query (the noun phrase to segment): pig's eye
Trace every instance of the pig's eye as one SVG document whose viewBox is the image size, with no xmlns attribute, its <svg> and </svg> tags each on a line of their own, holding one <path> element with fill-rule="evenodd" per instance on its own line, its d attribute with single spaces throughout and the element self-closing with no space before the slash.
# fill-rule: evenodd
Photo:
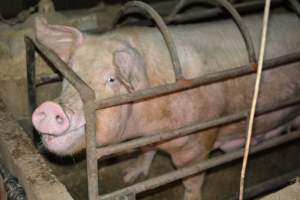
<svg viewBox="0 0 300 200">
<path fill-rule="evenodd" d="M 108 84 L 112 84 L 116 82 L 116 78 L 112 76 L 108 77 L 106 81 Z"/>
<path fill-rule="evenodd" d="M 116 80 L 114 78 L 110 77 L 108 80 L 109 83 L 112 83 Z"/>
</svg>

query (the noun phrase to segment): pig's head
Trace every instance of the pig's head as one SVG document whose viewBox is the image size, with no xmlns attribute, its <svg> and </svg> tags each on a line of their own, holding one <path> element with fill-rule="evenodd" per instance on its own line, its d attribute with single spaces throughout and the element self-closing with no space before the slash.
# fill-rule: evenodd
<svg viewBox="0 0 300 200">
<path fill-rule="evenodd" d="M 145 70 L 145 66 L 142 55 L 131 45 L 127 42 L 116 37 L 110 36 L 85 36 L 78 30 L 71 27 L 56 25 L 49 25 L 45 19 L 40 17 L 36 19 L 36 38 L 43 44 L 52 50 L 64 61 L 95 91 L 97 100 L 141 89 L 148 87 L 148 81 Z M 40 105 L 34 112 L 32 116 L 32 122 L 37 131 L 41 134 L 43 143 L 48 150 L 57 154 L 63 155 L 72 154 L 81 150 L 85 147 L 85 120 L 83 110 L 83 105 L 78 93 L 65 79 L 62 84 L 62 94 L 54 101 L 47 101 Z M 131 113 L 131 106 L 128 104 L 96 111 L 96 132 L 98 144 L 106 144 L 122 140 L 127 138 L 123 134 L 126 128 L 128 118 Z"/>
</svg>

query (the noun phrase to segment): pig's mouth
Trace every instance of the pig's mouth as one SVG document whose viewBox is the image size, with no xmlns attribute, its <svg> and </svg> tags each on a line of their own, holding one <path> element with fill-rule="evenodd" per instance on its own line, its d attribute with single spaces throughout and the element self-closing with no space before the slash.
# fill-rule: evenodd
<svg viewBox="0 0 300 200">
<path fill-rule="evenodd" d="M 42 137 L 42 141 L 44 145 L 49 151 L 57 154 L 64 155 L 71 154 L 77 151 L 77 147 L 80 143 L 80 142 L 83 138 L 85 129 L 83 125 L 79 126 L 79 127 L 69 130 L 66 131 L 61 134 L 57 135 L 57 134 L 44 133 L 40 133 Z"/>
<path fill-rule="evenodd" d="M 71 130 L 68 130 L 62 133 L 63 134 L 56 135 L 58 134 L 44 133 L 40 133 L 40 135 L 42 135 L 44 137 L 48 137 L 52 139 L 53 138 L 58 138 L 63 137 L 69 134 L 71 134 L 78 130 L 79 129 L 83 128 L 84 126 L 85 125 L 78 127 Z"/>
</svg>

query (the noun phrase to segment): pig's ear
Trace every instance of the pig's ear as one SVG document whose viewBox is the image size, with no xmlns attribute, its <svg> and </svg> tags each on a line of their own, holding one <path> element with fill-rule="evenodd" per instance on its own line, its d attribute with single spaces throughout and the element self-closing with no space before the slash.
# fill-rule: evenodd
<svg viewBox="0 0 300 200">
<path fill-rule="evenodd" d="M 84 39 L 82 33 L 78 30 L 74 28 L 66 26 L 58 25 L 49 25 L 45 18 L 44 18 L 40 16 L 35 18 L 35 33 L 37 40 L 54 51 L 63 61 L 68 62 L 73 52 L 82 44 Z"/>
<path fill-rule="evenodd" d="M 149 85 L 148 76 L 147 78 L 146 68 L 143 57 L 142 56 L 135 48 L 127 46 L 125 49 L 115 51 L 113 55 L 113 60 L 122 81 L 128 84 L 133 87 L 134 90 L 145 89 Z"/>
</svg>

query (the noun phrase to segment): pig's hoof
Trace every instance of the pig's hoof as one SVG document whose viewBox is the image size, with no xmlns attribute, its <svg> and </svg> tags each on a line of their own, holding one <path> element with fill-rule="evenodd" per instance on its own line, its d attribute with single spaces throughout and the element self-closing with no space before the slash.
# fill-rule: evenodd
<svg viewBox="0 0 300 200">
<path fill-rule="evenodd" d="M 185 191 L 184 196 L 184 200 L 202 200 L 201 194 L 197 192 L 187 191 Z"/>
<path fill-rule="evenodd" d="M 127 183 L 132 183 L 136 181 L 139 177 L 143 176 L 147 176 L 147 172 L 145 172 L 145 171 L 141 166 L 140 168 L 128 167 L 128 168 L 124 170 L 125 174 L 125 176 L 123 178 L 124 182 Z"/>
</svg>

